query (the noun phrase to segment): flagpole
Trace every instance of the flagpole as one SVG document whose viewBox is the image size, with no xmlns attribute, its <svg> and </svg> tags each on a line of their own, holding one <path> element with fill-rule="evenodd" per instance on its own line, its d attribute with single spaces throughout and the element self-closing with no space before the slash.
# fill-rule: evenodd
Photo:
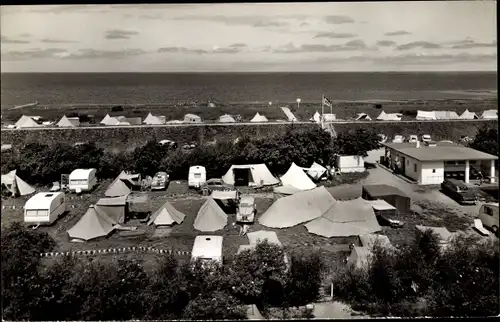
<svg viewBox="0 0 500 322">
<path fill-rule="evenodd" d="M 322 109 L 321 120 L 321 128 L 324 129 L 324 93 L 322 96 L 321 105 Z"/>
<path fill-rule="evenodd" d="M 333 104 L 333 103 L 334 102 L 330 101 L 330 114 L 333 114 L 332 110 Z"/>
</svg>

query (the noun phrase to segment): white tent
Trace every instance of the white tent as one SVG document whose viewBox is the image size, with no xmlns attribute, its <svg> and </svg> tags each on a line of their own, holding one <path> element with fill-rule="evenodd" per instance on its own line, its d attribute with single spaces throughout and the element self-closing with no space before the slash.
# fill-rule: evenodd
<svg viewBox="0 0 500 322">
<path fill-rule="evenodd" d="M 18 194 L 22 196 L 31 194 L 35 192 L 35 189 L 28 184 L 16 175 L 17 170 L 13 170 L 5 175 L 1 175 L 1 184 L 5 186 L 14 196 Z"/>
<path fill-rule="evenodd" d="M 374 245 L 377 244 L 384 248 L 389 249 L 394 249 L 394 247 L 391 243 L 388 237 L 384 235 L 372 234 L 367 234 L 359 236 L 362 246 L 365 247 L 369 249 L 373 249 Z"/>
<path fill-rule="evenodd" d="M 151 124 L 149 122 L 154 119 L 154 115 L 153 117 L 152 113 L 148 113 L 148 114 L 144 120 L 143 119 L 143 123 L 147 124 Z"/>
<path fill-rule="evenodd" d="M 481 115 L 481 119 L 498 119 L 498 111 L 493 109 L 491 110 L 485 110 Z"/>
<path fill-rule="evenodd" d="M 115 125 L 120 126 L 129 126 L 132 125 L 128 122 L 123 121 L 120 121 Z"/>
<path fill-rule="evenodd" d="M 184 117 L 183 123 L 201 123 L 203 122 L 201 117 L 193 114 L 186 114 Z"/>
<path fill-rule="evenodd" d="M 313 163 L 309 169 L 307 170 L 307 174 L 312 178 L 315 180 L 319 180 L 325 173 L 327 170 L 326 168 L 315 162 L 313 162 Z"/>
<path fill-rule="evenodd" d="M 153 222 L 156 226 L 167 225 L 171 225 L 174 223 L 181 224 L 185 218 L 185 214 L 177 210 L 173 206 L 170 202 L 166 201 L 159 209 L 152 214 L 148 224 L 150 226 Z"/>
<path fill-rule="evenodd" d="M 158 125 L 165 124 L 165 120 L 158 116 L 153 116 L 150 112 L 145 119 L 144 118 L 143 123 L 144 123 L 148 125 Z"/>
<path fill-rule="evenodd" d="M 127 174 L 124 170 L 118 176 L 108 187 L 105 193 L 105 196 L 110 197 L 114 197 L 123 196 L 127 195 L 132 192 L 131 186 L 134 184 L 134 180 L 139 177 L 136 175 Z M 126 182 L 129 182 L 128 186 Z"/>
<path fill-rule="evenodd" d="M 273 188 L 273 192 L 277 197 L 281 197 L 294 194 L 298 192 L 304 191 L 295 187 L 286 185 L 287 186 L 281 186 Z"/>
<path fill-rule="evenodd" d="M 249 121 L 252 122 L 268 122 L 268 119 L 263 115 L 261 115 L 257 112 L 255 116 Z"/>
<path fill-rule="evenodd" d="M 434 111 L 436 118 L 436 119 L 440 120 L 455 119 L 459 119 L 459 115 L 454 111 Z"/>
<path fill-rule="evenodd" d="M 64 115 L 56 125 L 59 127 L 75 127 L 79 125 L 79 121 L 78 118 L 72 118 L 71 120 Z"/>
<path fill-rule="evenodd" d="M 101 120 L 100 124 L 104 125 L 108 125 L 107 124 L 111 117 L 110 118 L 109 114 L 105 114 L 107 115 Z"/>
<path fill-rule="evenodd" d="M 292 195 L 278 199 L 271 206 L 259 219 L 259 223 L 265 226 L 273 228 L 283 228 L 292 227 L 301 223 L 315 219 L 322 216 L 336 201 L 326 188 L 322 186 L 317 188 L 296 193 Z"/>
<path fill-rule="evenodd" d="M 319 112 L 317 110 L 312 117 L 311 116 L 310 121 L 317 122 L 315 123 L 320 123 L 321 121 L 321 116 Z"/>
<path fill-rule="evenodd" d="M 269 170 L 265 164 L 254 164 L 252 165 L 233 165 L 222 178 L 225 183 L 231 185 L 235 185 L 235 171 L 242 171 L 247 170 L 247 174 L 243 174 L 248 177 L 248 186 L 273 185 L 278 184 L 279 180 L 274 177 Z"/>
<path fill-rule="evenodd" d="M 477 113 L 471 112 L 467 109 L 458 117 L 461 119 L 479 119 L 479 117 L 475 114 Z"/>
<path fill-rule="evenodd" d="M 297 122 L 298 120 L 295 116 L 290 110 L 288 107 L 281 107 L 282 111 L 284 112 L 287 117 L 288 121 L 293 122 Z"/>
<path fill-rule="evenodd" d="M 417 113 L 416 120 L 435 120 L 437 119 L 434 111 L 424 111 L 418 110 Z"/>
<path fill-rule="evenodd" d="M 324 122 L 331 122 L 336 120 L 336 114 L 326 113 L 325 114 L 324 112 L 323 117 Z"/>
<path fill-rule="evenodd" d="M 227 216 L 214 199 L 209 197 L 205 203 L 201 207 L 198 212 L 197 216 L 194 221 L 193 227 L 200 231 L 208 231 L 213 232 L 224 228 L 227 224 Z"/>
<path fill-rule="evenodd" d="M 383 110 L 377 118 L 376 118 L 377 120 L 390 121 L 400 121 L 402 117 L 402 114 L 400 113 L 385 113 Z"/>
<path fill-rule="evenodd" d="M 226 114 L 221 116 L 220 115 L 219 122 L 222 123 L 234 123 L 237 121 L 230 115 Z"/>
<path fill-rule="evenodd" d="M 302 190 L 306 190 L 315 189 L 316 185 L 307 175 L 301 167 L 299 167 L 294 163 L 292 163 L 288 171 L 280 178 L 283 186 L 290 186 Z"/>
<path fill-rule="evenodd" d="M 15 123 L 15 127 L 18 128 L 27 128 L 42 127 L 42 125 L 41 125 L 36 122 L 32 118 L 28 116 L 22 115 L 20 119 Z"/>
<path fill-rule="evenodd" d="M 100 237 L 106 236 L 114 230 L 117 223 L 111 218 L 98 206 L 91 206 L 83 216 L 72 228 L 67 231 L 68 234 L 71 239 L 77 239 L 86 241 Z"/>
<path fill-rule="evenodd" d="M 356 121 L 361 120 L 371 120 L 370 116 L 365 113 L 357 113 L 357 115 L 355 119 Z"/>
<path fill-rule="evenodd" d="M 371 204 L 360 198 L 346 201 L 337 201 L 328 211 L 324 212 L 322 216 L 304 225 L 309 232 L 318 235 L 326 237 L 339 237 L 358 236 L 379 231 L 381 230 Z"/>
<path fill-rule="evenodd" d="M 347 260 L 347 264 L 349 267 L 361 269 L 363 268 L 367 268 L 370 262 L 373 255 L 371 251 L 368 248 L 364 247 L 359 247 L 355 246 L 352 250 L 350 255 L 348 259 Z"/>
</svg>

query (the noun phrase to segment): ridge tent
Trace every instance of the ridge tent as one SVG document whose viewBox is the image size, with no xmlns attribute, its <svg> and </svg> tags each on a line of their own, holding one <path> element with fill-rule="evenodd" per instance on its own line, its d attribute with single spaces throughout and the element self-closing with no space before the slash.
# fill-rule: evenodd
<svg viewBox="0 0 500 322">
<path fill-rule="evenodd" d="M 481 119 L 498 119 L 498 111 L 493 109 L 491 110 L 485 110 L 481 115 Z"/>
<path fill-rule="evenodd" d="M 371 120 L 370 116 L 365 113 L 357 113 L 357 115 L 355 119 L 356 121 L 361 120 Z"/>
<path fill-rule="evenodd" d="M 96 204 L 100 209 L 106 213 L 108 217 L 109 217 L 118 223 L 125 223 L 125 209 L 127 202 L 127 195 L 125 196 L 110 198 L 102 198 L 98 200 Z"/>
<path fill-rule="evenodd" d="M 208 231 L 213 232 L 224 228 L 227 224 L 228 219 L 226 214 L 220 207 L 213 198 L 209 197 L 205 203 L 201 207 L 198 212 L 197 216 L 194 221 L 193 227 L 200 231 Z"/>
<path fill-rule="evenodd" d="M 400 121 L 402 117 L 402 114 L 400 113 L 385 113 L 383 110 L 376 119 L 376 120 L 393 121 Z"/>
<path fill-rule="evenodd" d="M 38 124 L 33 118 L 23 115 L 22 115 L 20 119 L 15 123 L 15 127 L 18 128 L 27 128 L 42 127 L 42 125 Z"/>
<path fill-rule="evenodd" d="M 5 186 L 13 195 L 20 195 L 22 196 L 31 194 L 35 192 L 35 189 L 33 188 L 19 177 L 15 174 L 17 170 L 13 170 L 8 173 L 4 175 L 1 175 L 1 184 Z"/>
<path fill-rule="evenodd" d="M 158 116 L 153 116 L 150 112 L 143 122 L 148 125 L 158 125 L 165 124 L 165 120 Z"/>
<path fill-rule="evenodd" d="M 219 122 L 222 123 L 234 123 L 237 121 L 230 115 L 226 114 L 221 116 L 220 115 Z"/>
<path fill-rule="evenodd" d="M 316 184 L 310 179 L 304 171 L 303 168 L 299 167 L 293 162 L 290 167 L 286 173 L 280 178 L 283 186 L 290 186 L 302 190 L 309 190 L 315 188 Z"/>
<path fill-rule="evenodd" d="M 368 248 L 364 247 L 359 247 L 355 246 L 352 250 L 350 255 L 347 260 L 347 265 L 350 267 L 359 269 L 366 268 L 367 268 L 370 262 L 373 255 L 371 251 Z"/>
<path fill-rule="evenodd" d="M 346 201 L 338 201 L 332 205 L 329 210 L 324 213 L 321 217 L 313 220 L 305 225 L 308 231 L 311 233 L 329 238 L 332 237 L 341 237 L 358 236 L 382 230 L 373 211 L 371 204 L 360 198 Z"/>
<path fill-rule="evenodd" d="M 324 114 L 323 115 L 323 120 L 326 122 L 331 122 L 336 120 L 336 114 L 326 113 Z"/>
<path fill-rule="evenodd" d="M 292 186 L 284 185 L 286 186 L 281 186 L 273 188 L 273 191 L 275 198 L 280 198 L 288 195 L 292 195 L 303 190 L 296 188 Z"/>
<path fill-rule="evenodd" d="M 77 118 L 72 118 L 71 120 L 64 115 L 56 125 L 56 126 L 61 127 L 74 127 L 79 126 L 79 119 Z"/>
<path fill-rule="evenodd" d="M 108 187 L 105 193 L 105 196 L 110 197 L 124 196 L 129 194 L 132 190 L 132 187 L 137 183 L 133 181 L 139 177 L 139 175 L 134 175 L 128 174 L 123 170 L 119 175 Z"/>
<path fill-rule="evenodd" d="M 327 170 L 326 168 L 316 162 L 313 162 L 313 163 L 309 169 L 307 169 L 307 174 L 312 178 L 315 180 L 318 180 L 324 175 Z"/>
<path fill-rule="evenodd" d="M 321 116 L 317 110 L 312 117 L 311 116 L 310 121 L 317 122 L 315 123 L 320 123 L 321 121 Z"/>
<path fill-rule="evenodd" d="M 384 235 L 372 234 L 367 234 L 359 236 L 361 243 L 364 247 L 369 249 L 373 249 L 374 245 L 378 243 L 381 247 L 388 249 L 394 249 L 394 247 L 391 243 L 388 237 Z"/>
<path fill-rule="evenodd" d="M 461 119 L 479 119 L 479 117 L 475 114 L 477 113 L 471 112 L 467 109 L 458 117 Z"/>
<path fill-rule="evenodd" d="M 143 123 L 148 124 L 152 124 L 148 122 L 151 122 L 155 117 L 151 114 L 153 113 L 149 112 L 145 119 L 144 118 Z"/>
<path fill-rule="evenodd" d="M 322 216 L 336 201 L 326 188 L 322 186 L 314 189 L 298 192 L 292 195 L 281 198 L 277 200 L 262 214 L 258 220 L 260 224 L 272 228 L 286 228 L 295 226 L 301 223 L 315 219 Z"/>
<path fill-rule="evenodd" d="M 434 111 L 424 111 L 418 110 L 417 113 L 416 120 L 436 120 L 436 116 Z"/>
<path fill-rule="evenodd" d="M 186 114 L 184 117 L 183 122 L 186 123 L 201 123 L 203 122 L 201 118 L 201 117 L 198 116 L 193 114 Z"/>
<path fill-rule="evenodd" d="M 126 117 L 123 121 L 129 123 L 131 125 L 141 125 L 142 123 L 142 119 L 139 117 Z"/>
<path fill-rule="evenodd" d="M 97 238 L 102 237 L 108 236 L 115 228 L 116 222 L 111 218 L 98 206 L 90 206 L 87 211 L 74 226 L 67 231 L 68 234 L 71 240 L 72 239 L 87 241 Z"/>
<path fill-rule="evenodd" d="M 232 165 L 225 175 L 222 178 L 223 182 L 230 185 L 239 186 L 243 185 L 246 186 L 258 186 L 275 185 L 279 183 L 279 180 L 274 177 L 269 170 L 265 164 L 255 164 L 251 165 Z"/>
<path fill-rule="evenodd" d="M 239 254 L 244 251 L 247 250 L 254 250 L 258 243 L 263 242 L 264 242 L 266 239 L 269 244 L 273 244 L 277 245 L 282 246 L 282 244 L 279 240 L 277 235 L 276 232 L 272 231 L 267 231 L 261 230 L 259 231 L 247 233 L 247 236 L 249 241 L 249 245 L 240 245 L 237 254 Z"/>
<path fill-rule="evenodd" d="M 106 114 L 106 116 L 101 120 L 100 124 L 107 125 L 108 121 L 112 118 L 108 115 L 110 114 Z"/>
<path fill-rule="evenodd" d="M 150 219 L 147 224 L 150 225 L 153 223 L 157 226 L 167 225 L 171 225 L 175 223 L 180 224 L 182 223 L 186 215 L 178 210 L 167 200 L 161 207 L 152 214 Z"/>
<path fill-rule="evenodd" d="M 288 107 L 281 107 L 282 110 L 286 116 L 289 122 L 297 122 L 298 120 Z"/>
<path fill-rule="evenodd" d="M 443 120 L 450 119 L 457 119 L 459 118 L 458 114 L 454 111 L 434 111 L 436 118 L 436 119 L 440 120 L 445 119 Z"/>
<path fill-rule="evenodd" d="M 128 126 L 132 125 L 128 122 L 122 121 L 120 121 L 116 124 L 113 125 L 120 126 Z"/>
<path fill-rule="evenodd" d="M 261 115 L 257 112 L 254 117 L 249 121 L 252 122 L 268 122 L 268 119 L 263 115 Z"/>
</svg>

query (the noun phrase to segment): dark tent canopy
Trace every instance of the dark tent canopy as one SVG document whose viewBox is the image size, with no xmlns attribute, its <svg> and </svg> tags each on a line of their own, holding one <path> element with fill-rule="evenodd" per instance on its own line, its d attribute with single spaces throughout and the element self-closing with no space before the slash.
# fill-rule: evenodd
<svg viewBox="0 0 500 322">
<path fill-rule="evenodd" d="M 362 198 L 368 200 L 375 200 L 380 199 L 384 200 L 396 208 L 399 214 L 406 214 L 410 213 L 411 199 L 403 192 L 397 188 L 389 185 L 382 184 L 378 185 L 364 185 L 362 191 Z"/>
</svg>

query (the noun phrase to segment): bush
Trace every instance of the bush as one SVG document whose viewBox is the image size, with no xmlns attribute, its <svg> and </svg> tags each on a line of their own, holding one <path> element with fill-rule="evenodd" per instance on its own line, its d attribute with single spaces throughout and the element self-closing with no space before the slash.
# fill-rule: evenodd
<svg viewBox="0 0 500 322">
<path fill-rule="evenodd" d="M 479 129 L 473 141 L 470 145 L 471 148 L 487 153 L 499 156 L 498 143 L 498 130 L 496 127 L 492 127 L 485 125 Z"/>
<path fill-rule="evenodd" d="M 112 112 L 120 112 L 124 111 L 124 108 L 121 106 L 113 106 L 111 109 Z"/>
</svg>

